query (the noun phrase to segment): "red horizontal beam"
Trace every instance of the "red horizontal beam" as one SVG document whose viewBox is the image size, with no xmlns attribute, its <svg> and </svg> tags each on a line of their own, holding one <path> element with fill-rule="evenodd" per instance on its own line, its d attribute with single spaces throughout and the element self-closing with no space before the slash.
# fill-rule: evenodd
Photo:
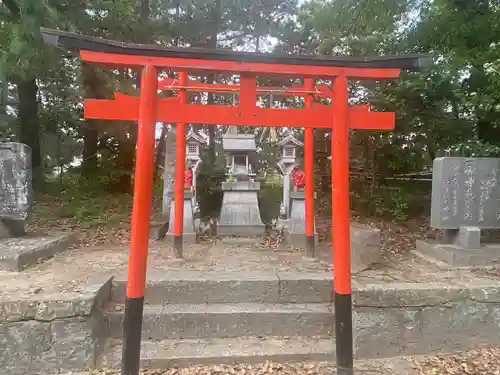
<svg viewBox="0 0 500 375">
<path fill-rule="evenodd" d="M 217 72 L 248 73 L 293 76 L 316 77 L 325 77 L 329 78 L 337 76 L 345 76 L 351 78 L 374 79 L 394 79 L 399 77 L 400 69 L 351 68 L 347 67 L 339 67 L 292 65 L 230 61 L 161 57 L 155 57 L 136 55 L 129 55 L 80 50 L 80 56 L 83 61 L 113 67 L 140 67 L 148 65 L 152 65 L 159 68 L 169 68 L 178 71 L 194 72 L 198 71 L 207 72 Z"/>
<path fill-rule="evenodd" d="M 186 91 L 195 92 L 215 92 L 232 93 L 239 92 L 242 87 L 238 84 L 222 84 L 216 83 L 214 84 L 202 83 L 196 80 L 190 80 L 185 87 Z M 257 86 L 257 93 L 261 92 L 272 93 L 281 96 L 299 96 L 308 94 L 302 86 L 279 87 Z M 167 77 L 160 80 L 157 87 L 161 90 L 179 90 L 180 85 L 178 80 Z M 324 98 L 332 96 L 332 90 L 325 84 L 319 84 L 314 87 L 313 91 L 315 91 L 314 96 Z"/>
<path fill-rule="evenodd" d="M 180 103 L 177 97 L 158 99 L 157 110 L 157 121 L 173 123 L 185 123 L 222 125 L 296 127 L 331 128 L 333 123 L 333 115 L 331 107 L 319 105 L 310 110 L 302 109 L 273 109 L 256 107 L 251 110 L 244 110 L 238 107 L 211 105 L 187 104 Z M 137 120 L 139 112 L 139 98 L 117 93 L 114 100 L 88 99 L 84 100 L 84 118 L 115 120 Z M 349 107 L 349 127 L 353 129 L 394 130 L 395 114 L 391 112 L 367 112 L 368 106 Z"/>
</svg>

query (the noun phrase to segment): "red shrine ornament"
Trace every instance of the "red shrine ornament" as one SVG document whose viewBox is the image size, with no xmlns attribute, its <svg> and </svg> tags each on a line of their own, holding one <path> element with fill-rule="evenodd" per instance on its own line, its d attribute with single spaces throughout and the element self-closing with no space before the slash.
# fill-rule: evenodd
<svg viewBox="0 0 500 375">
<path fill-rule="evenodd" d="M 302 170 L 297 167 L 294 167 L 291 173 L 292 180 L 294 184 L 297 188 L 304 188 L 305 184 L 305 174 Z"/>
<path fill-rule="evenodd" d="M 185 169 L 184 176 L 184 180 L 185 188 L 189 188 L 192 187 L 193 183 L 193 173 L 191 167 L 189 167 Z"/>
</svg>

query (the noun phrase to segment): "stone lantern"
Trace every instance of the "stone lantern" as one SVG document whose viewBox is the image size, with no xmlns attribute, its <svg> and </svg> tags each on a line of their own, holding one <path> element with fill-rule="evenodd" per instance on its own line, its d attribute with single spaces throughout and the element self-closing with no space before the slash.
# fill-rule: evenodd
<svg viewBox="0 0 500 375">
<path fill-rule="evenodd" d="M 199 166 L 201 163 L 201 152 L 202 148 L 206 146 L 206 141 L 199 135 L 195 133 L 191 130 L 188 134 L 186 138 L 186 168 L 191 168 L 193 175 L 193 187 L 194 195 L 196 195 L 196 177 L 199 171 Z"/>
<path fill-rule="evenodd" d="M 263 235 L 265 232 L 265 227 L 261 219 L 258 203 L 258 193 L 260 189 L 260 183 L 254 181 L 255 174 L 252 169 L 248 156 L 256 151 L 255 135 L 251 134 L 238 134 L 236 127 L 230 127 L 228 131 L 223 138 L 223 149 L 226 154 L 226 166 L 227 170 L 226 181 L 222 183 L 223 199 L 218 228 L 218 235 L 245 236 L 252 236 Z"/>
<path fill-rule="evenodd" d="M 282 170 L 283 176 L 283 193 L 279 224 L 282 228 L 286 228 L 288 220 L 290 217 L 290 196 L 291 184 L 290 175 L 293 169 L 296 165 L 297 153 L 297 148 L 303 148 L 303 143 L 298 140 L 292 135 L 289 135 L 276 144 L 280 149 L 280 159 L 278 164 Z"/>
</svg>

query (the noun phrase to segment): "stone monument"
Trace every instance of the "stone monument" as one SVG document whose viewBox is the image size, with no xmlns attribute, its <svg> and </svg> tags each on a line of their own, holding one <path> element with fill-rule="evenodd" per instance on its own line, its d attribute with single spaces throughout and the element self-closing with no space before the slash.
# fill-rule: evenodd
<svg viewBox="0 0 500 375">
<path fill-rule="evenodd" d="M 226 162 L 227 176 L 226 181 L 222 183 L 223 199 L 218 227 L 218 235 L 241 236 L 259 236 L 265 234 L 265 226 L 262 221 L 258 203 L 258 193 L 260 190 L 260 183 L 254 181 L 255 174 L 249 161 L 249 155 L 256 151 L 255 136 L 252 134 L 239 134 L 236 127 L 229 127 L 228 131 L 223 138 L 223 149 L 226 154 Z"/>
<path fill-rule="evenodd" d="M 500 175 L 500 158 L 439 157 L 435 159 L 433 165 L 431 214 L 431 227 L 442 230 L 441 241 L 417 241 L 417 251 L 424 254 L 453 265 L 462 266 L 476 266 L 489 264 L 500 259 L 500 244 L 481 244 L 481 229 L 500 229 L 500 187 L 498 179 Z"/>
<path fill-rule="evenodd" d="M 19 143 L 0 143 L 0 238 L 15 237 L 25 236 L 25 222 L 28 217 L 32 202 L 31 171 L 31 150 L 27 145 Z"/>
<path fill-rule="evenodd" d="M 0 143 L 0 270 L 20 271 L 41 261 L 53 256 L 57 253 L 65 251 L 73 240 L 73 236 L 67 234 L 47 235 L 26 235 L 25 224 L 31 210 L 33 199 L 32 185 L 31 152 L 30 148 L 25 144 L 13 143 Z"/>
<path fill-rule="evenodd" d="M 277 225 L 279 229 L 287 230 L 290 217 L 290 192 L 291 188 L 290 173 L 296 165 L 297 147 L 303 147 L 303 143 L 299 141 L 292 135 L 289 135 L 276 144 L 281 150 L 281 156 L 278 165 L 280 168 L 283 175 L 283 193 L 282 202 L 280 210 L 280 214 Z"/>
</svg>

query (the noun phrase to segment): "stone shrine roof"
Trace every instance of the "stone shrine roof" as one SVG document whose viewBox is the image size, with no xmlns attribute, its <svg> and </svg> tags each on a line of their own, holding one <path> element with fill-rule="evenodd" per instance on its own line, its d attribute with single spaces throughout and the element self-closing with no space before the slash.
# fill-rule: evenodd
<svg viewBox="0 0 500 375">
<path fill-rule="evenodd" d="M 188 142 L 192 140 L 193 140 L 200 144 L 205 145 L 207 144 L 206 140 L 198 134 L 197 134 L 191 130 L 190 130 L 186 138 L 187 143 Z"/>
<path fill-rule="evenodd" d="M 290 143 L 291 143 L 298 147 L 303 147 L 303 143 L 298 140 L 292 135 L 290 134 L 284 138 L 276 144 L 278 147 L 282 147 Z"/>
<path fill-rule="evenodd" d="M 246 151 L 250 152 L 252 151 L 256 151 L 255 134 L 226 134 L 223 138 L 223 151 Z"/>
</svg>

